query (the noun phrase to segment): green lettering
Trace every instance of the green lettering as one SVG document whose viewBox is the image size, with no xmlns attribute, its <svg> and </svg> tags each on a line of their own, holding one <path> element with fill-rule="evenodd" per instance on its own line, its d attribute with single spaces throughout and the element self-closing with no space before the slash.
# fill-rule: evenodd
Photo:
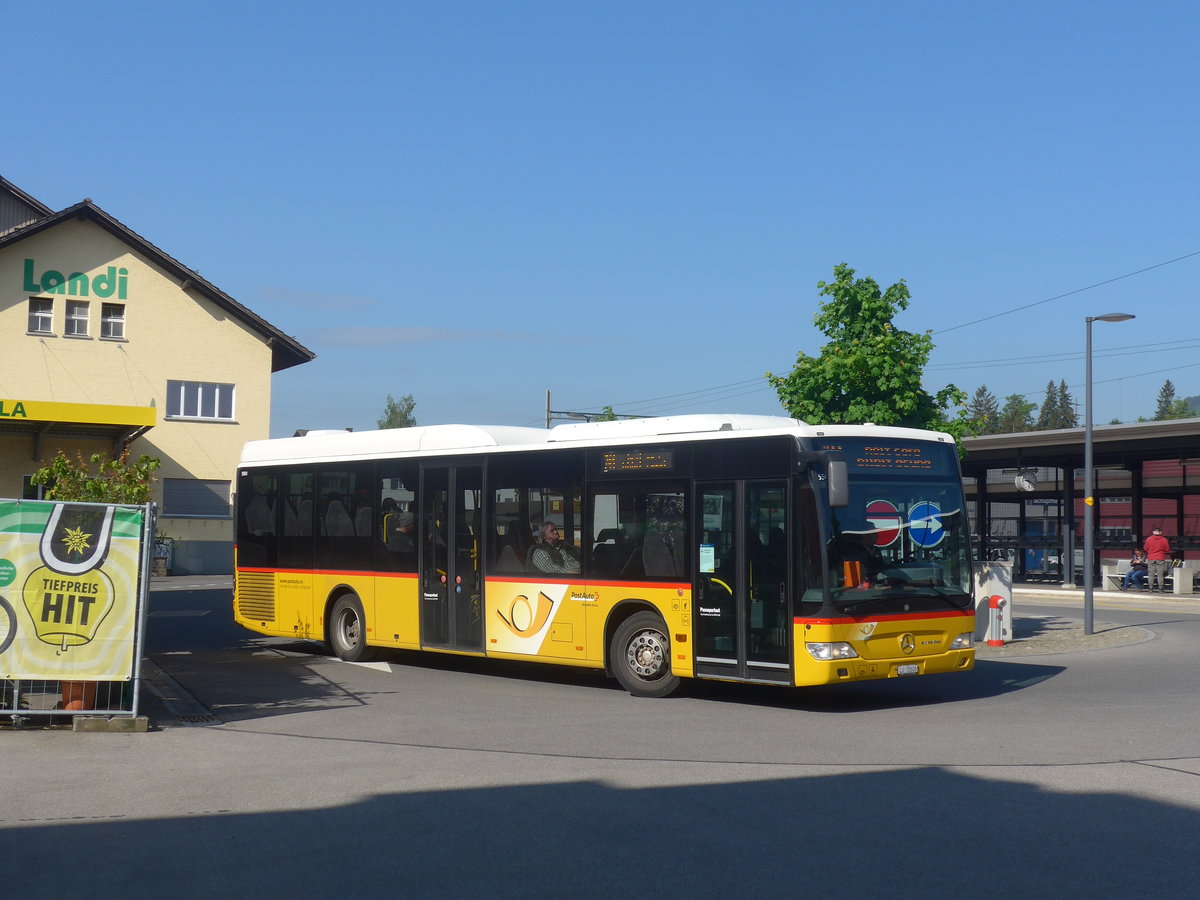
<svg viewBox="0 0 1200 900">
<path fill-rule="evenodd" d="M 96 276 L 92 281 L 92 289 L 97 297 L 106 298 L 111 297 L 116 289 L 116 268 L 113 266 L 108 266 L 105 274 Z"/>
<path fill-rule="evenodd" d="M 17 401 L 10 416 L 17 417 L 27 417 L 27 414 L 23 405 L 23 402 Z"/>
<path fill-rule="evenodd" d="M 118 299 L 127 300 L 127 280 L 128 271 L 124 268 L 118 269 Z"/>
<path fill-rule="evenodd" d="M 24 261 L 24 285 L 23 289 L 25 292 L 40 293 L 42 289 L 40 283 L 34 279 L 34 260 L 26 258 Z"/>
<path fill-rule="evenodd" d="M 85 297 L 89 296 L 89 279 L 87 275 L 79 272 L 74 272 L 68 278 L 67 291 L 70 295 Z"/>
<path fill-rule="evenodd" d="M 42 287 L 43 291 L 59 294 L 65 293 L 65 284 L 66 280 L 62 273 L 56 270 L 48 269 L 42 275 Z"/>
</svg>

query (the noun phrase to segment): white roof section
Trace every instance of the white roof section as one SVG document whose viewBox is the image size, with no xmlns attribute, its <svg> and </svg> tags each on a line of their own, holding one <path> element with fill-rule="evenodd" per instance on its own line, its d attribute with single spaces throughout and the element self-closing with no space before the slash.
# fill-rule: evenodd
<svg viewBox="0 0 1200 900">
<path fill-rule="evenodd" d="M 795 432 L 800 421 L 783 417 L 746 415 L 693 414 L 687 415 L 557 425 L 550 432 L 552 442 L 607 440 L 620 441 L 624 439 L 699 433 L 756 431 Z"/>
<path fill-rule="evenodd" d="M 247 442 L 241 456 L 242 465 L 307 463 L 328 460 L 366 460 L 398 456 L 447 455 L 474 450 L 552 449 L 556 446 L 601 446 L 638 444 L 650 440 L 677 442 L 697 436 L 719 439 L 790 434 L 799 437 L 863 437 L 929 439 L 952 443 L 954 438 L 944 433 L 875 425 L 838 425 L 816 426 L 785 417 L 749 415 L 716 415 L 701 414 L 628 420 L 564 424 L 548 429 L 507 426 L 436 425 L 363 432 L 331 431 L 311 431 L 300 437 Z"/>
<path fill-rule="evenodd" d="M 335 431 L 309 431 L 305 436 L 248 442 L 243 449 L 241 460 L 242 464 L 307 462 L 329 459 L 370 459 L 394 456 L 500 447 L 514 445 L 528 446 L 545 443 L 550 432 L 544 429 L 502 426 L 436 425 L 361 432 Z"/>
</svg>

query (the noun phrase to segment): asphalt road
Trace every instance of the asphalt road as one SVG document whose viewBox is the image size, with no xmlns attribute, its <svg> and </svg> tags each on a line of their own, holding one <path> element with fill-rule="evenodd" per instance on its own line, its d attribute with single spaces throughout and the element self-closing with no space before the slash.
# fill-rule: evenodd
<svg viewBox="0 0 1200 900">
<path fill-rule="evenodd" d="M 9 860 L 2 894 L 15 897 L 125 896 L 150 889 L 179 897 L 319 896 L 356 891 L 418 897 L 805 896 L 865 893 L 882 896 L 1194 896 L 1200 868 L 1190 844 L 1200 825 L 1200 721 L 1195 714 L 1200 677 L 1195 660 L 1200 616 L 1175 608 L 1097 609 L 1097 629 L 1139 631 L 1147 638 L 1092 650 L 980 659 L 974 673 L 796 691 L 701 683 L 668 700 L 634 700 L 600 674 L 578 670 L 401 653 L 369 665 L 341 664 L 310 645 L 257 637 L 232 624 L 227 591 L 154 593 L 147 648 L 153 662 L 183 687 L 170 705 L 151 704 L 157 727 L 146 735 L 6 732 L 0 815 Z M 1070 607 L 1023 605 L 1024 619 L 1069 622 L 1078 617 Z"/>
</svg>

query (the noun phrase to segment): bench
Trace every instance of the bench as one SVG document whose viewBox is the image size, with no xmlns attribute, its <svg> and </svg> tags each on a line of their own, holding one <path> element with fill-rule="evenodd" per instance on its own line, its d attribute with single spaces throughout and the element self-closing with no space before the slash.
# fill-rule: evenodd
<svg viewBox="0 0 1200 900">
<path fill-rule="evenodd" d="M 1102 586 L 1111 585 L 1111 589 L 1119 589 L 1123 586 L 1124 577 L 1130 570 L 1130 560 L 1122 560 L 1114 564 L 1106 564 L 1101 566 L 1102 576 Z"/>
</svg>

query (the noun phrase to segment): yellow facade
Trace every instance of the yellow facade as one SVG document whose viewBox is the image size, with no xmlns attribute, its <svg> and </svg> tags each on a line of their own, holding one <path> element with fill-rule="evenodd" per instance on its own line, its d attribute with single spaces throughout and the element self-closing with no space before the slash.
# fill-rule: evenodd
<svg viewBox="0 0 1200 900">
<path fill-rule="evenodd" d="M 9 195 L 9 222 L 0 220 L 0 327 L 6 351 L 0 359 L 0 437 L 0 496 L 20 498 L 29 489 L 25 479 L 58 451 L 112 454 L 127 445 L 133 459 L 144 453 L 162 460 L 155 488 L 160 530 L 175 539 L 175 571 L 182 573 L 232 572 L 232 508 L 216 509 L 213 499 L 223 492 L 227 501 L 243 443 L 268 437 L 272 370 L 312 359 L 312 354 L 87 201 L 55 215 L 31 206 L 24 225 L 10 210 L 22 197 Z M 0 194 L 12 186 L 0 179 Z"/>
</svg>

